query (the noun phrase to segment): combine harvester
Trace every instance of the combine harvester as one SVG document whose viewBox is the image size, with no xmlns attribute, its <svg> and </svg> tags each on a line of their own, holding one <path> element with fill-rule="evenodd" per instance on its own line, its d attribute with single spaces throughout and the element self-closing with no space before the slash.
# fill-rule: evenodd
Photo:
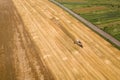
<svg viewBox="0 0 120 80">
<path fill-rule="evenodd" d="M 82 48 L 83 48 L 83 46 L 81 42 L 79 41 L 81 40 L 76 40 L 75 39 L 74 44 L 76 44 Z"/>
</svg>

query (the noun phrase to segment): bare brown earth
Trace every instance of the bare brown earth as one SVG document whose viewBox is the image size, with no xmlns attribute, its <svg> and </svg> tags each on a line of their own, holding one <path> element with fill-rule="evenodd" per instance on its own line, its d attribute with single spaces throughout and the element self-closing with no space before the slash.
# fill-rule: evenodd
<svg viewBox="0 0 120 80">
<path fill-rule="evenodd" d="M 73 0 L 75 1 L 71 0 L 57 0 L 55 1 L 66 2 L 76 2 L 87 1 L 85 0 Z"/>
<path fill-rule="evenodd" d="M 107 7 L 103 6 L 91 6 L 93 7 L 80 8 L 73 9 L 74 12 L 79 14 L 80 13 L 87 13 L 96 11 L 103 10 L 107 10 Z"/>
<path fill-rule="evenodd" d="M 47 0 L 0 0 L 0 80 L 119 80 L 120 78 L 120 50 L 117 49 L 110 44 L 101 37 L 88 28 L 80 22 L 58 7 Z M 72 42 L 77 39 L 78 39 L 82 42 L 83 46 L 83 48 L 81 48 Z"/>
</svg>

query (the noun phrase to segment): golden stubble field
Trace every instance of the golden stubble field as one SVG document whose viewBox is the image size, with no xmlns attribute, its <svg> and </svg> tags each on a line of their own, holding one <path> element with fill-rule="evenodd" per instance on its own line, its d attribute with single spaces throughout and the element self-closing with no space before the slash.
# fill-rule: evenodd
<svg viewBox="0 0 120 80">
<path fill-rule="evenodd" d="M 0 0 L 0 2 L 4 2 L 0 5 L 2 11 L 0 15 L 4 16 L 2 17 L 4 18 L 0 17 L 0 18 L 3 22 L 0 23 L 1 31 L 0 37 L 2 37 L 0 43 L 1 41 L 0 48 L 0 79 L 3 80 L 116 80 L 120 79 L 120 50 L 117 49 L 110 44 L 101 37 L 74 18 L 66 12 L 57 6 L 47 0 L 4 0 Z M 82 43 L 84 48 L 81 48 L 74 44 L 74 40 L 79 39 Z M 6 14 L 3 13 L 4 10 Z M 5 24 L 7 23 L 8 25 Z"/>
</svg>

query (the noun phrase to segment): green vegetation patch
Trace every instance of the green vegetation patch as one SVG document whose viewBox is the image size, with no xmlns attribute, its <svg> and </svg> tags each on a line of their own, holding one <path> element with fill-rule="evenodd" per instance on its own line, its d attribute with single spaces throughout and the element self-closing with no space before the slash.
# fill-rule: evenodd
<svg viewBox="0 0 120 80">
<path fill-rule="evenodd" d="M 120 41 L 120 24 L 115 24 L 117 25 L 108 26 L 104 27 L 103 30 L 111 35 Z"/>
<path fill-rule="evenodd" d="M 84 14 L 78 14 L 80 15 L 86 19 L 94 24 L 98 25 L 99 24 L 110 23 L 108 22 L 112 23 L 111 22 L 120 20 L 120 11 L 107 11 L 109 12 L 106 11 L 104 12 L 98 12 L 92 13 L 88 14 L 90 13 Z"/>
</svg>

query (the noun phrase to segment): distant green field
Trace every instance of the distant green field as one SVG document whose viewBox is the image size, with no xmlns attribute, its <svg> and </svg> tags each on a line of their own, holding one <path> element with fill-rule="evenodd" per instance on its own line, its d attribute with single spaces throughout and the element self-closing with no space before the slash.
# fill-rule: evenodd
<svg viewBox="0 0 120 80">
<path fill-rule="evenodd" d="M 120 1 L 118 0 L 55 0 L 62 4 L 66 7 L 70 9 L 74 12 L 83 17 L 97 26 L 101 29 L 108 33 L 120 41 Z"/>
</svg>

